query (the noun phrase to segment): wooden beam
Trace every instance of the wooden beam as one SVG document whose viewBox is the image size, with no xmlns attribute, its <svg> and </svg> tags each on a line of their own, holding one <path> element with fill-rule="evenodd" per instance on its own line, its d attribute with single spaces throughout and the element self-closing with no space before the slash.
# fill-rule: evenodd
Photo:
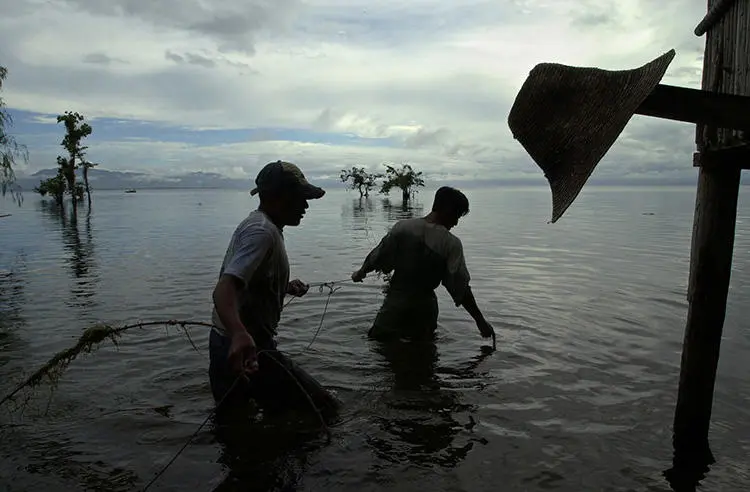
<svg viewBox="0 0 750 492">
<path fill-rule="evenodd" d="M 736 0 L 717 0 L 703 19 L 694 30 L 694 34 L 697 36 L 701 36 L 711 29 L 715 24 L 719 22 Z"/>
<path fill-rule="evenodd" d="M 708 149 L 701 152 L 694 153 L 693 158 L 693 163 L 694 167 L 733 167 L 746 170 L 750 169 L 750 144 L 745 144 L 715 149 Z"/>
<path fill-rule="evenodd" d="M 750 130 L 750 96 L 744 96 L 659 84 L 643 102 L 636 111 L 637 114 L 678 121 L 709 125 L 713 127 L 740 130 Z"/>
</svg>

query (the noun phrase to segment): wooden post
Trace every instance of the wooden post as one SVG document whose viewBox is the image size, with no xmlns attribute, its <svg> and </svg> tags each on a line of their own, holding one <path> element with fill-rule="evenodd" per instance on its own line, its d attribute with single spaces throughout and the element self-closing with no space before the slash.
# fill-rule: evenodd
<svg viewBox="0 0 750 492">
<path fill-rule="evenodd" d="M 709 447 L 708 438 L 716 373 L 718 364 L 731 270 L 741 169 L 733 166 L 724 168 L 705 166 L 700 168 L 695 209 L 688 294 L 689 308 L 683 347 L 678 395 L 674 423 L 674 440 L 675 460 L 689 468 L 697 466 L 702 467 L 713 463 L 714 459 Z"/>
<path fill-rule="evenodd" d="M 741 168 L 748 165 L 734 160 L 708 159 L 701 156 L 721 155 L 721 148 L 747 146 L 746 134 L 740 131 L 697 125 L 696 140 L 699 152 L 695 164 L 700 166 L 695 207 L 688 294 L 689 308 L 683 346 L 678 395 L 674 420 L 674 453 L 673 468 L 666 473 L 675 490 L 693 490 L 709 465 L 714 462 L 708 439 L 715 382 L 731 272 Z M 734 2 L 723 17 L 708 31 L 704 59 L 703 90 L 750 96 L 750 35 L 750 1 Z M 726 8 L 727 0 L 708 0 L 709 12 L 716 12 L 719 4 Z"/>
</svg>

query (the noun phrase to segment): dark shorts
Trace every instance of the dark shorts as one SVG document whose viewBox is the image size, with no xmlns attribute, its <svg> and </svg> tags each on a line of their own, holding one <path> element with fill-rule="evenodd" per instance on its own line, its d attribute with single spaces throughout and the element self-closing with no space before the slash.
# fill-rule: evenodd
<svg viewBox="0 0 750 492">
<path fill-rule="evenodd" d="M 258 348 L 259 371 L 249 376 L 248 381 L 241 379 L 237 382 L 237 376 L 231 369 L 228 363 L 228 356 L 231 340 L 211 330 L 209 341 L 209 351 L 210 355 L 209 374 L 211 388 L 215 402 L 219 403 L 223 399 L 222 408 L 244 406 L 252 399 L 265 412 L 284 412 L 290 410 L 297 412 L 313 412 L 312 403 L 327 420 L 334 417 L 339 407 L 339 401 L 317 381 L 287 356 L 276 349 L 275 343 L 271 341 Z"/>
</svg>

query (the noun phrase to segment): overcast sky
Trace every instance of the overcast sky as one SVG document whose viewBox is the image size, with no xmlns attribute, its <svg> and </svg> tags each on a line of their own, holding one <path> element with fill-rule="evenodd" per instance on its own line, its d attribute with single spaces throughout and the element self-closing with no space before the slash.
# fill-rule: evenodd
<svg viewBox="0 0 750 492">
<path fill-rule="evenodd" d="M 298 163 L 308 175 L 326 177 L 354 164 L 376 170 L 385 162 L 409 162 L 430 176 L 452 179 L 544 178 L 540 171 L 510 134 L 506 118 L 516 93 L 534 64 L 549 62 L 614 69 L 634 69 L 673 48 L 678 52 L 662 83 L 699 88 L 704 40 L 691 32 L 707 11 L 705 1 L 665 0 L 465 0 L 365 0 L 226 0 L 211 2 L 192 0 L 0 0 L 0 63 L 10 70 L 3 95 L 17 120 L 12 132 L 30 148 L 30 171 L 54 167 L 64 129 L 53 118 L 66 109 L 83 113 L 95 129 L 88 141 L 90 159 L 106 169 L 143 171 L 168 174 L 202 170 L 251 179 L 268 160 L 285 159 Z M 594 173 L 601 178 L 693 179 L 694 125 L 636 116 Z"/>
</svg>

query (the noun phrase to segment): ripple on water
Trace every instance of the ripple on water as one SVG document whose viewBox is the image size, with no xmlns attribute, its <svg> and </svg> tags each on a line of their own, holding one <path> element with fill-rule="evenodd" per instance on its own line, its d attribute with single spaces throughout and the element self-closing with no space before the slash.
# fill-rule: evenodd
<svg viewBox="0 0 750 492">
<path fill-rule="evenodd" d="M 288 482 L 301 475 L 299 490 L 482 490 L 633 491 L 668 490 L 660 475 L 671 459 L 670 432 L 687 304 L 685 295 L 694 191 L 659 194 L 655 191 L 589 191 L 560 224 L 548 225 L 549 190 L 471 191 L 472 211 L 456 229 L 463 241 L 475 296 L 497 332 L 498 352 L 481 357 L 482 341 L 471 318 L 439 290 L 440 322 L 437 352 L 390 355 L 364 337 L 382 301 L 381 282 L 371 277 L 362 284 L 346 283 L 332 296 L 319 333 L 310 349 L 328 295 L 315 287 L 287 307 L 279 330 L 280 346 L 341 397 L 345 404 L 344 422 L 334 428 L 332 445 L 295 443 L 282 432 L 257 430 L 245 442 L 263 442 L 265 455 L 252 446 L 229 448 L 208 425 L 158 483 L 159 490 L 209 489 L 221 479 L 238 489 L 256 488 L 276 477 Z M 89 323 L 181 318 L 209 321 L 212 289 L 227 242 L 236 224 L 254 204 L 244 192 L 142 192 L 134 201 L 120 193 L 98 193 L 89 230 L 80 222 L 77 231 L 48 213 L 31 207 L 13 214 L 18 234 L 0 261 L 19 272 L 11 286 L 0 275 L 0 390 L 75 340 Z M 10 480 L 19 487 L 74 490 L 81 485 L 116 491 L 138 488 L 169 460 L 211 410 L 207 372 L 208 330 L 198 326 L 189 330 L 201 353 L 196 353 L 180 330 L 158 328 L 128 332 L 116 348 L 109 344 L 73 363 L 61 381 L 46 415 L 47 392 L 40 392 L 18 427 L 0 426 L 0 482 Z M 747 305 L 741 301 L 750 284 L 748 258 L 735 257 L 712 425 L 712 443 L 718 459 L 704 483 L 713 490 L 745 490 L 750 482 L 745 464 L 749 450 L 750 392 L 746 375 L 750 335 L 746 334 Z M 371 209 L 358 209 L 348 197 L 332 198 L 315 205 L 302 226 L 285 232 L 293 275 L 311 283 L 347 278 L 396 217 L 373 198 Z M 738 222 L 736 250 L 750 247 L 750 235 Z M 38 230 L 44 230 L 48 240 L 38 241 Z"/>
</svg>

